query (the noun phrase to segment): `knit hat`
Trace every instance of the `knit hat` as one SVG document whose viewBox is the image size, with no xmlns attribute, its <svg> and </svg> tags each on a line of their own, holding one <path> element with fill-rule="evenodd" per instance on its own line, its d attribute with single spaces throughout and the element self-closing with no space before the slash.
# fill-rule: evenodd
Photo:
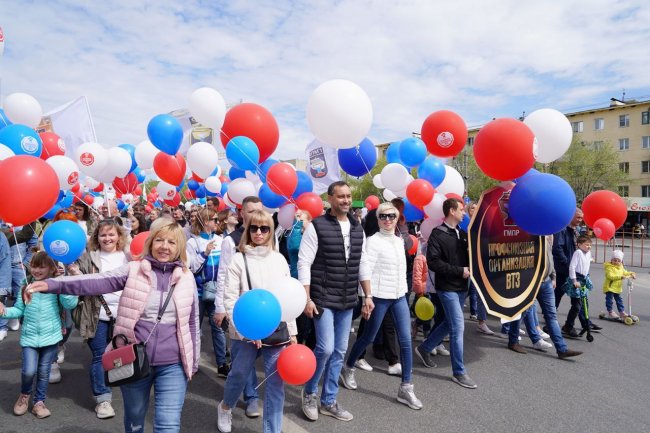
<svg viewBox="0 0 650 433">
<path fill-rule="evenodd" d="M 614 250 L 611 255 L 611 259 L 617 259 L 621 261 L 623 261 L 624 255 L 624 253 L 620 250 Z"/>
</svg>

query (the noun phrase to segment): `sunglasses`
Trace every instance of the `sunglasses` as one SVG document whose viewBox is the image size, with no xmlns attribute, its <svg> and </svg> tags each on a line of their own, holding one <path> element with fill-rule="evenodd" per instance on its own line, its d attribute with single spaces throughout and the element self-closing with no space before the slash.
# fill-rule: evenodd
<svg viewBox="0 0 650 433">
<path fill-rule="evenodd" d="M 260 226 L 256 225 L 250 225 L 249 227 L 249 231 L 252 233 L 257 233 L 259 230 L 262 234 L 266 234 L 270 232 L 271 228 L 268 226 L 264 225 Z"/>
<path fill-rule="evenodd" d="M 396 219 L 397 216 L 398 215 L 390 213 L 392 214 L 379 214 L 378 218 L 381 220 L 388 220 L 392 221 Z"/>
</svg>

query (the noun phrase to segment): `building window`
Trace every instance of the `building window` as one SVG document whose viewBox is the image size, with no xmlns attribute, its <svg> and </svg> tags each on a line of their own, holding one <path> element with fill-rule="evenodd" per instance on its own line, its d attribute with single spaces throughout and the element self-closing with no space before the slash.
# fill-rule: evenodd
<svg viewBox="0 0 650 433">
<path fill-rule="evenodd" d="M 574 134 L 575 133 L 579 133 L 583 132 L 583 121 L 580 121 L 576 122 L 572 122 L 572 126 Z"/>
<path fill-rule="evenodd" d="M 650 185 L 642 185 L 641 188 L 641 196 L 644 197 L 650 197 Z"/>
<path fill-rule="evenodd" d="M 644 112 L 642 112 L 642 118 L 641 122 L 643 125 L 650 124 L 650 107 L 649 110 Z"/>
<path fill-rule="evenodd" d="M 623 139 L 619 139 L 619 150 L 628 150 L 629 148 L 629 138 L 621 138 Z"/>
<path fill-rule="evenodd" d="M 642 136 L 642 147 L 643 149 L 647 149 L 650 148 L 650 136 Z"/>
<path fill-rule="evenodd" d="M 618 186 L 618 192 L 621 197 L 628 197 L 629 195 L 629 186 L 625 185 L 621 186 Z"/>
<path fill-rule="evenodd" d="M 595 141 L 594 140 L 593 145 L 594 150 L 599 150 L 603 148 L 604 142 L 602 141 Z"/>
<path fill-rule="evenodd" d="M 604 128 L 604 118 L 596 118 L 595 121 L 595 130 L 603 130 Z"/>
<path fill-rule="evenodd" d="M 619 127 L 629 127 L 629 115 L 627 114 L 623 114 L 625 115 L 619 115 Z"/>
<path fill-rule="evenodd" d="M 650 161 L 642 161 L 641 164 L 641 169 L 642 173 L 650 173 Z"/>
<path fill-rule="evenodd" d="M 473 146 L 474 144 L 474 138 L 476 137 L 468 137 L 467 144 L 469 146 Z"/>
<path fill-rule="evenodd" d="M 619 170 L 624 173 L 629 173 L 629 162 L 623 162 L 619 163 Z"/>
</svg>

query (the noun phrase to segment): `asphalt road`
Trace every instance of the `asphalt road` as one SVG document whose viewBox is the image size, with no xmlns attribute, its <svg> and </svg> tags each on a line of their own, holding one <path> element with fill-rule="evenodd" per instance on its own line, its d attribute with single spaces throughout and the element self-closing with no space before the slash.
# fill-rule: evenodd
<svg viewBox="0 0 650 433">
<path fill-rule="evenodd" d="M 506 350 L 506 340 L 479 335 L 475 330 L 475 322 L 466 321 L 465 360 L 468 371 L 478 384 L 478 390 L 467 390 L 451 382 L 449 358 L 437 356 L 438 368 L 426 369 L 415 359 L 414 377 L 415 391 L 424 404 L 424 410 L 414 411 L 395 401 L 400 379 L 386 374 L 386 363 L 372 358 L 370 350 L 367 359 L 377 368 L 371 373 L 357 371 L 359 390 L 340 390 L 339 401 L 356 417 L 348 424 L 325 416 L 315 423 L 305 420 L 300 409 L 300 387 L 287 387 L 284 432 L 464 432 L 608 432 L 650 432 L 650 406 L 647 394 L 650 390 L 649 360 L 650 356 L 650 275 L 647 269 L 637 269 L 638 277 L 633 302 L 634 311 L 642 321 L 633 327 L 594 319 L 605 328 L 590 344 L 583 339 L 568 341 L 570 348 L 585 351 L 584 355 L 569 361 L 560 361 L 553 351 L 542 353 L 531 349 L 525 356 Z M 119 390 L 115 390 L 114 400 L 117 416 L 109 420 L 100 420 L 95 417 L 86 367 L 90 360 L 90 352 L 75 333 L 68 345 L 65 363 L 61 366 L 63 382 L 50 386 L 46 403 L 52 412 L 51 418 L 40 420 L 29 414 L 17 418 L 11 412 L 20 387 L 20 350 L 17 331 L 0 344 L 0 432 L 49 433 L 122 432 L 122 400 Z M 224 379 L 216 378 L 216 370 L 207 351 L 211 347 L 205 337 L 201 370 L 190 383 L 183 412 L 182 432 L 216 432 L 216 405 L 223 393 Z M 247 419 L 241 407 L 233 412 L 233 432 L 261 432 L 261 419 Z M 590 299 L 594 316 L 604 308 L 604 296 L 598 288 Z M 593 265 L 591 274 L 597 288 L 602 285 L 602 265 Z M 560 308 L 560 323 L 564 321 L 569 304 L 565 297 Z M 498 320 L 490 319 L 489 324 L 495 330 L 499 328 Z M 523 337 L 522 344 L 531 348 L 530 339 Z M 150 410 L 146 431 L 152 431 Z"/>
</svg>

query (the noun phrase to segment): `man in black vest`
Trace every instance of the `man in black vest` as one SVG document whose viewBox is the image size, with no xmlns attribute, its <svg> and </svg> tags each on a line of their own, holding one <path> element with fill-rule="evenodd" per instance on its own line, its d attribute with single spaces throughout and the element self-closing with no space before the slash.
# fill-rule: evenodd
<svg viewBox="0 0 650 433">
<path fill-rule="evenodd" d="M 304 232 L 299 253 L 298 272 L 300 281 L 305 287 L 308 299 L 304 314 L 314 318 L 316 336 L 316 346 L 314 351 L 317 362 L 316 370 L 312 378 L 306 383 L 302 392 L 302 410 L 309 420 L 316 421 L 319 413 L 317 395 L 319 381 L 323 376 L 320 413 L 345 421 L 353 420 L 353 416 L 336 401 L 338 390 L 338 380 L 347 348 L 352 319 L 353 309 L 357 302 L 359 281 L 361 280 L 365 296 L 361 314 L 367 319 L 374 308 L 369 281 L 371 276 L 360 275 L 361 262 L 365 259 L 364 249 L 365 238 L 363 230 L 359 222 L 350 212 L 352 201 L 351 190 L 348 184 L 339 180 L 328 187 L 328 198 L 331 208 L 326 214 L 314 219 Z"/>
</svg>

